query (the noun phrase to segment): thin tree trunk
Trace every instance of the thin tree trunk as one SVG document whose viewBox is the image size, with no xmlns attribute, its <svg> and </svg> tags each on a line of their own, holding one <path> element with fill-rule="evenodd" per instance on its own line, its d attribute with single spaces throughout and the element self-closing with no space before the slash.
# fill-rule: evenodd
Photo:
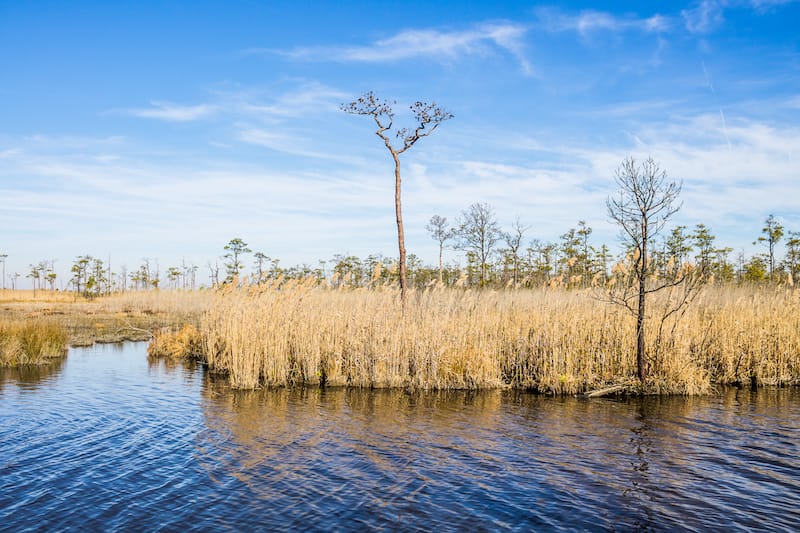
<svg viewBox="0 0 800 533">
<path fill-rule="evenodd" d="M 397 152 L 391 149 L 391 151 L 395 164 L 395 198 L 396 218 L 398 233 L 399 259 L 399 269 L 401 296 L 401 300 L 404 305 L 406 299 L 406 291 L 407 287 L 406 278 L 406 253 L 404 241 L 404 233 L 402 217 L 401 198 L 401 184 L 400 161 Z"/>
<path fill-rule="evenodd" d="M 516 250 L 514 251 L 515 257 L 514 261 L 513 280 L 515 289 L 518 282 L 518 262 L 516 258 Z"/>
<path fill-rule="evenodd" d="M 643 232 L 643 240 L 641 248 L 640 266 L 638 274 L 639 287 L 638 302 L 637 325 L 637 373 L 641 382 L 645 382 L 647 371 L 647 357 L 645 351 L 645 317 L 647 262 L 647 247 L 646 243 L 647 233 L 646 228 Z"/>
<path fill-rule="evenodd" d="M 645 352 L 645 333 L 644 329 L 645 315 L 645 285 L 644 278 L 640 278 L 639 283 L 638 313 L 637 316 L 637 371 L 640 381 L 644 382 L 646 378 L 646 372 L 647 358 Z"/>
<path fill-rule="evenodd" d="M 443 244 L 444 243 L 440 242 L 439 253 L 439 273 L 438 280 L 440 284 L 442 283 L 443 279 Z"/>
</svg>

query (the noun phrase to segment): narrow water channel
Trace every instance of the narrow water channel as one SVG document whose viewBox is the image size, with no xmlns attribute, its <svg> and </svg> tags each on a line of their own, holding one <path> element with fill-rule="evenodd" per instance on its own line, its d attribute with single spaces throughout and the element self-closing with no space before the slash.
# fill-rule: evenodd
<svg viewBox="0 0 800 533">
<path fill-rule="evenodd" d="M 715 396 L 700 398 L 649 398 L 632 400 L 555 398 L 508 392 L 407 394 L 401 391 L 299 390 L 234 391 L 199 368 L 148 363 L 143 342 L 74 349 L 60 366 L 0 371 L 0 530 L 165 530 L 485 530 L 800 530 L 800 393 L 797 389 L 749 390 L 725 389 Z"/>
</svg>

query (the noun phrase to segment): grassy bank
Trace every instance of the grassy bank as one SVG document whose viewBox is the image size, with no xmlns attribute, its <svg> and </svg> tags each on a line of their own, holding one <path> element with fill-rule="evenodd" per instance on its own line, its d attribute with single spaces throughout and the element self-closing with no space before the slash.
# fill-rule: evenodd
<svg viewBox="0 0 800 533">
<path fill-rule="evenodd" d="M 399 292 L 392 289 L 362 290 L 325 290 L 297 284 L 277 289 L 265 286 L 218 292 L 201 321 L 199 337 L 203 359 L 213 369 L 228 373 L 232 387 L 249 389 L 261 386 L 314 385 L 440 389 L 516 387 L 560 394 L 578 393 L 628 381 L 635 375 L 634 318 L 621 309 L 592 297 L 592 293 L 554 289 L 507 291 L 468 291 L 436 289 L 412 293 L 404 311 L 398 304 Z M 659 337 L 656 323 L 647 332 L 651 364 L 648 392 L 694 394 L 709 392 L 714 383 L 800 384 L 800 292 L 791 290 L 709 286 L 678 322 L 666 322 Z M 658 300 L 653 298 L 652 310 L 658 309 Z"/>
<path fill-rule="evenodd" d="M 149 340 L 154 332 L 162 328 L 177 328 L 185 324 L 197 324 L 211 299 L 210 291 L 156 291 L 128 292 L 95 298 L 90 300 L 69 293 L 37 290 L 35 297 L 31 291 L 6 291 L 0 291 L 0 324 L 7 322 L 40 322 L 57 325 L 67 332 L 67 344 L 75 346 L 90 345 L 95 342 L 118 342 L 126 340 Z"/>
<path fill-rule="evenodd" d="M 146 340 L 159 331 L 178 332 L 157 336 L 150 348 L 151 355 L 179 359 L 189 354 L 228 376 L 231 385 L 238 389 L 294 385 L 432 389 L 522 388 L 560 394 L 574 394 L 625 382 L 635 391 L 634 318 L 623 310 L 597 299 L 591 292 L 559 289 L 491 291 L 440 289 L 412 292 L 403 312 L 397 290 L 390 288 L 334 290 L 299 284 L 192 292 L 172 291 L 131 292 L 87 301 L 67 294 L 38 291 L 36 295 L 0 291 L 0 357 L 3 365 L 35 360 L 29 353 L 63 354 L 63 346 L 46 340 L 66 334 L 66 344 L 77 345 L 125 340 Z M 791 288 L 716 286 L 707 287 L 679 321 L 667 321 L 658 335 L 658 322 L 649 324 L 647 344 L 651 362 L 648 392 L 691 394 L 706 393 L 716 384 L 800 385 L 800 290 Z M 650 308 L 657 312 L 660 300 L 653 298 Z"/>
</svg>

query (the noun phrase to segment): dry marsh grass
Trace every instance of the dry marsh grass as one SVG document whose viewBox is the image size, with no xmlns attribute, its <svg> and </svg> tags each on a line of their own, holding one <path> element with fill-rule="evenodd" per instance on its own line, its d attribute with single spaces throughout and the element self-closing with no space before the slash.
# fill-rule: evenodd
<svg viewBox="0 0 800 533">
<path fill-rule="evenodd" d="M 117 342 L 125 340 L 150 340 L 153 332 L 165 327 L 178 328 L 185 324 L 196 324 L 212 298 L 209 291 L 132 291 L 99 297 L 89 300 L 66 293 L 37 290 L 35 299 L 30 291 L 3 291 L 0 295 L 0 321 L 45 321 L 59 325 L 67 331 L 69 345 L 89 345 L 95 342 Z"/>
<path fill-rule="evenodd" d="M 31 321 L 25 322 L 18 322 L 0 321 L 0 366 L 39 365 L 61 358 L 66 354 L 67 334 L 65 330 L 52 322 Z"/>
<path fill-rule="evenodd" d="M 41 290 L 31 291 L 33 290 L 22 290 L 0 289 L 0 304 L 16 302 L 37 302 L 44 303 L 71 302 L 75 300 L 73 293 L 59 291 Z"/>
<path fill-rule="evenodd" d="M 154 334 L 153 338 L 149 344 L 147 350 L 149 359 L 165 359 L 170 362 L 177 362 L 182 360 L 199 358 L 202 352 L 202 338 L 197 328 L 190 324 L 182 326 L 179 331 L 174 331 L 169 328 L 164 328 Z"/>
<path fill-rule="evenodd" d="M 631 390 L 642 390 L 630 381 L 635 375 L 634 318 L 625 311 L 597 299 L 587 292 L 552 289 L 501 291 L 433 289 L 411 293 L 404 311 L 399 304 L 399 291 L 386 288 L 375 290 L 327 290 L 300 283 L 274 287 L 266 286 L 220 291 L 200 322 L 205 362 L 213 369 L 228 373 L 232 387 L 248 389 L 264 386 L 317 385 L 368 387 L 400 387 L 420 389 L 526 388 L 556 394 L 575 394 L 613 384 L 628 383 Z M 657 323 L 649 325 L 647 342 L 652 364 L 645 392 L 688 394 L 706 394 L 714 383 L 800 384 L 800 292 L 784 288 L 707 287 L 679 321 L 667 321 L 659 338 Z M 658 298 L 653 298 L 653 310 L 659 306 Z"/>
</svg>

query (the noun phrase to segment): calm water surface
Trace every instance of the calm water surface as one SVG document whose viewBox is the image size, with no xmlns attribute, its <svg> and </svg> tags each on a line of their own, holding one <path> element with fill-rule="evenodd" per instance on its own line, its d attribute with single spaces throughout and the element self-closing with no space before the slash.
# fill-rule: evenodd
<svg viewBox="0 0 800 533">
<path fill-rule="evenodd" d="M 561 399 L 503 392 L 406 394 L 398 391 L 310 390 L 235 392 L 197 368 L 148 364 L 142 342 L 71 350 L 67 360 L 59 366 L 19 371 L 0 371 L 0 530 L 322 530 L 677 530 L 800 530 L 800 393 L 795 389 L 751 391 L 730 389 L 710 398 L 652 398 L 628 401 Z"/>
</svg>

